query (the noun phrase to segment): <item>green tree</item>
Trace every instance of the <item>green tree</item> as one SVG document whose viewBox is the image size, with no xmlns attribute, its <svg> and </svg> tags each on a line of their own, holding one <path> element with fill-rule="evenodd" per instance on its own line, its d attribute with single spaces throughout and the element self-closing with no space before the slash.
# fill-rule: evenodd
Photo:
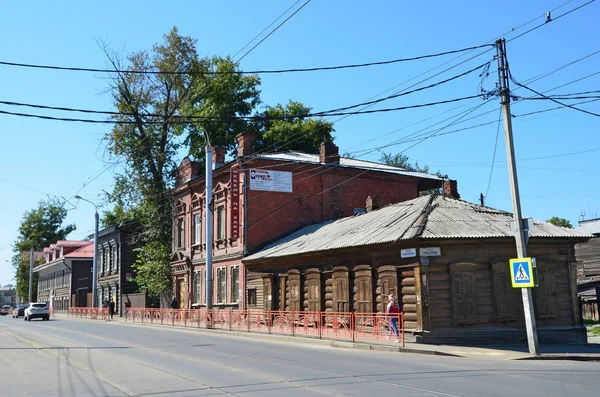
<svg viewBox="0 0 600 397">
<path fill-rule="evenodd" d="M 26 300 L 30 300 L 28 295 L 29 289 L 29 252 L 32 247 L 36 252 L 60 240 L 64 240 L 68 234 L 76 229 L 74 224 L 62 226 L 67 213 L 63 205 L 56 200 L 49 200 L 47 201 L 40 201 L 37 208 L 25 213 L 19 227 L 19 235 L 15 241 L 13 250 L 14 254 L 12 261 L 15 268 L 15 276 L 18 294 Z M 37 294 L 37 274 L 34 274 L 33 285 L 32 291 L 34 295 L 31 300 L 36 300 Z"/>
<path fill-rule="evenodd" d="M 573 227 L 570 221 L 564 218 L 554 216 L 546 221 L 547 222 L 552 224 L 556 226 L 567 228 L 573 228 Z"/>
<path fill-rule="evenodd" d="M 435 172 L 431 172 L 429 165 L 420 166 L 417 160 L 413 166 L 411 163 L 408 156 L 401 154 L 396 154 L 394 155 L 391 153 L 382 152 L 379 160 L 381 163 L 395 167 L 402 168 L 411 171 L 436 175 L 440 177 L 448 177 L 443 175 L 439 170 Z"/>
<path fill-rule="evenodd" d="M 191 98 L 184 111 L 189 115 L 197 117 L 188 127 L 186 142 L 189 146 L 189 156 L 197 160 L 203 161 L 205 153 L 206 137 L 208 136 L 211 145 L 225 148 L 233 154 L 236 144 L 236 136 L 240 133 L 248 131 L 250 127 L 250 122 L 243 118 L 251 115 L 260 101 L 260 78 L 256 75 L 247 75 L 239 73 L 239 65 L 228 58 L 215 57 L 202 59 L 201 63 L 204 73 L 197 80 L 191 90 Z"/>
<path fill-rule="evenodd" d="M 312 108 L 307 106 L 302 103 L 290 100 L 286 106 L 279 104 L 264 111 L 259 122 L 254 125 L 254 130 L 257 136 L 254 150 L 283 151 L 292 150 L 307 153 L 319 153 L 321 142 L 333 140 L 332 133 L 334 131 L 333 124 L 323 120 L 303 117 L 311 112 Z"/>
<path fill-rule="evenodd" d="M 129 55 L 124 61 L 105 48 L 105 52 L 116 71 L 157 72 L 162 73 L 143 73 L 115 72 L 110 87 L 116 109 L 121 113 L 113 118 L 119 122 L 105 137 L 109 153 L 114 157 L 123 159 L 125 171 L 116 177 L 113 189 L 107 195 L 108 200 L 116 206 L 103 217 L 103 223 L 117 223 L 134 216 L 144 227 L 139 236 L 140 246 L 135 267 L 135 280 L 141 289 L 154 297 L 171 289 L 169 255 L 171 247 L 172 201 L 170 195 L 178 162 L 177 156 L 183 151 L 188 151 L 191 157 L 203 161 L 206 135 L 210 137 L 211 144 L 233 149 L 236 134 L 245 130 L 247 122 L 237 117 L 250 115 L 259 100 L 258 77 L 237 73 L 237 65 L 228 58 L 199 58 L 196 49 L 196 41 L 190 37 L 181 36 L 176 27 L 164 36 L 164 42 L 154 45 L 151 51 L 143 51 Z"/>
</svg>

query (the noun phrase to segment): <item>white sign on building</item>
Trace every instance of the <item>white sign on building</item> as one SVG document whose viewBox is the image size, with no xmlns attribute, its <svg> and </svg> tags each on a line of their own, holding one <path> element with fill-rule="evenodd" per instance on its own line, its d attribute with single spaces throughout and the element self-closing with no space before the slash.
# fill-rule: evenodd
<svg viewBox="0 0 600 397">
<path fill-rule="evenodd" d="M 441 254 L 441 248 L 439 247 L 427 247 L 423 248 L 419 248 L 419 255 L 428 257 L 433 256 L 440 256 Z"/>
<path fill-rule="evenodd" d="M 250 189 L 260 191 L 287 192 L 291 193 L 293 185 L 292 180 L 292 172 L 255 169 L 250 169 Z"/>
</svg>

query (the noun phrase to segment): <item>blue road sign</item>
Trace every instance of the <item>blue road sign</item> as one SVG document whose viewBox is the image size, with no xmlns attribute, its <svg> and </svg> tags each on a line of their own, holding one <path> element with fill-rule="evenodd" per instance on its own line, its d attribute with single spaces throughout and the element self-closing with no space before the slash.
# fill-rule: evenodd
<svg viewBox="0 0 600 397">
<path fill-rule="evenodd" d="M 514 259 L 510 259 L 510 266 L 511 280 L 513 288 L 535 287 L 534 277 L 533 266 L 532 258 L 516 258 Z"/>
</svg>

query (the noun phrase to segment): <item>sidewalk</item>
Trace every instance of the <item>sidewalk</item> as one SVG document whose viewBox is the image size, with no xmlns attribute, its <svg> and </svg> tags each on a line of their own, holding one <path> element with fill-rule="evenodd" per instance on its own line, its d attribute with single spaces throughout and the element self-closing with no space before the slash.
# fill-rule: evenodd
<svg viewBox="0 0 600 397">
<path fill-rule="evenodd" d="M 328 346 L 369 350 L 425 354 L 460 357 L 476 359 L 519 360 L 564 360 L 593 361 L 600 362 L 600 337 L 588 337 L 589 344 L 585 345 L 540 345 L 540 356 L 533 356 L 529 354 L 527 345 L 494 345 L 483 347 L 423 344 L 411 342 L 406 342 L 404 347 L 395 343 L 386 341 L 352 342 L 340 340 L 307 338 L 297 336 L 256 333 L 250 333 L 235 331 L 163 325 L 135 322 L 125 322 L 124 318 L 116 316 L 110 322 L 130 326 L 145 326 L 165 328 L 174 328 L 193 331 L 218 333 L 220 335 L 226 335 L 285 342 L 303 343 Z M 61 320 L 90 321 L 105 321 L 88 319 L 72 318 L 62 313 L 57 313 L 55 318 Z"/>
</svg>

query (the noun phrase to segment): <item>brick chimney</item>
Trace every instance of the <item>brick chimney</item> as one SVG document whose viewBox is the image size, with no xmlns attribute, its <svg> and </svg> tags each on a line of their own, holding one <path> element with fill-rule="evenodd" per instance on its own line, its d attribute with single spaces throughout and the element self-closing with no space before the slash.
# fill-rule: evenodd
<svg viewBox="0 0 600 397">
<path fill-rule="evenodd" d="M 245 132 L 237 135 L 236 140 L 237 138 L 238 144 L 238 157 L 244 157 L 249 156 L 253 154 L 253 146 L 255 138 L 254 134 L 250 132 Z"/>
<path fill-rule="evenodd" d="M 371 195 L 367 197 L 365 206 L 366 212 L 370 212 L 379 208 L 380 205 L 379 200 L 379 196 L 373 196 Z"/>
<path fill-rule="evenodd" d="M 222 147 L 214 147 L 213 149 L 212 162 L 212 166 L 213 170 L 215 169 L 223 166 L 225 162 L 226 149 Z"/>
<path fill-rule="evenodd" d="M 456 198 L 456 199 L 460 199 L 460 196 L 457 189 L 457 181 L 455 180 L 444 180 L 442 190 L 444 195 Z"/>
<path fill-rule="evenodd" d="M 320 146 L 320 162 L 328 164 L 339 164 L 340 161 L 339 150 L 338 146 L 331 141 L 322 142 Z"/>
<path fill-rule="evenodd" d="M 179 166 L 177 170 L 177 187 L 190 181 L 194 176 L 198 176 L 200 171 L 200 163 L 193 161 L 186 157 Z"/>
</svg>

